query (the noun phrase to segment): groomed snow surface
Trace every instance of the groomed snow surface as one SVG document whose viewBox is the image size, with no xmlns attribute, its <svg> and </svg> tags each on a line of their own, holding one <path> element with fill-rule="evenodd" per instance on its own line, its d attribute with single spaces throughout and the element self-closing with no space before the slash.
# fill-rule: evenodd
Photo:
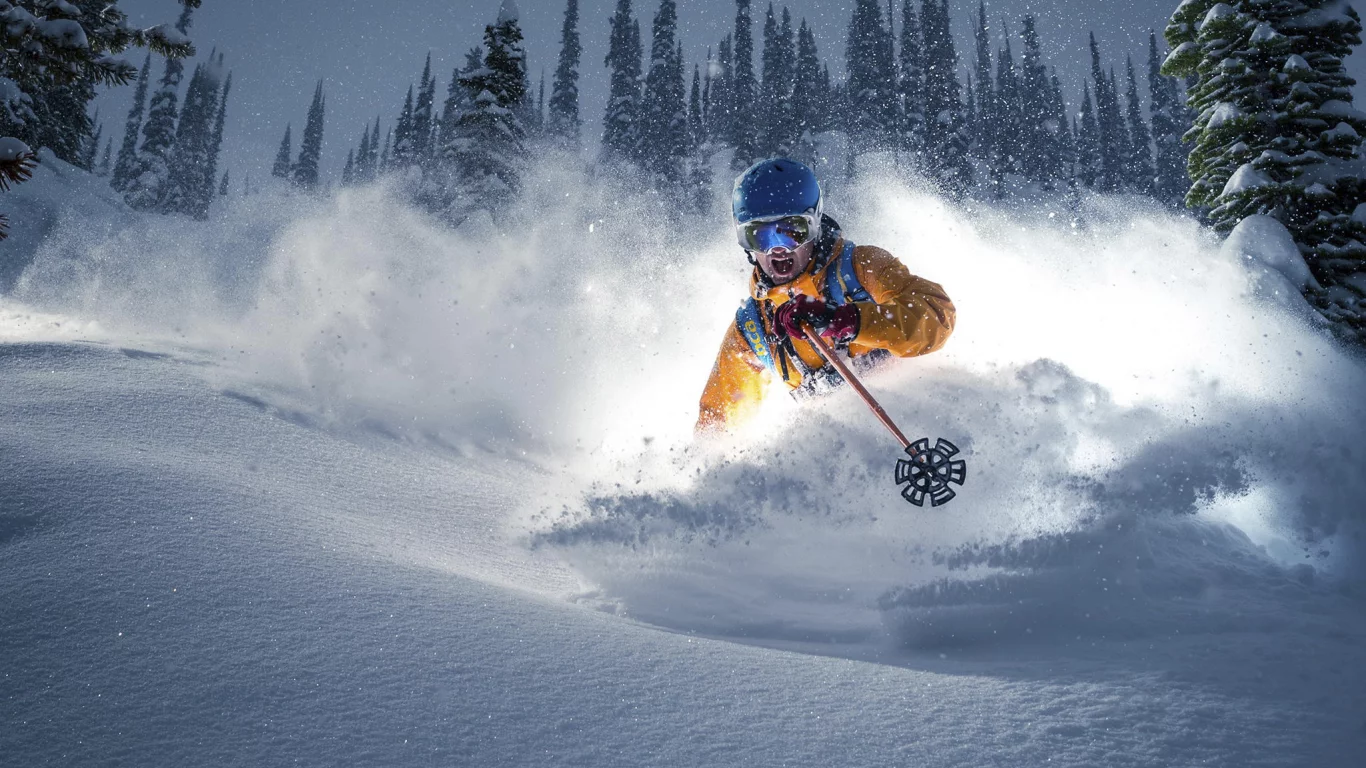
<svg viewBox="0 0 1366 768">
<path fill-rule="evenodd" d="M 0 263 L 0 765 L 865 766 L 1359 766 L 1366 749 L 1365 366 L 1327 338 L 1295 289 L 1304 267 L 1262 220 L 1222 246 L 1191 222 L 1132 199 L 1088 201 L 1076 215 L 1044 201 L 1008 210 L 954 208 L 887 175 L 829 184 L 830 208 L 854 240 L 884 246 L 954 296 L 961 322 L 947 350 L 876 374 L 867 382 L 909 434 L 953 439 L 968 458 L 968 482 L 948 508 L 915 510 L 890 482 L 896 446 L 848 392 L 802 406 L 776 396 L 752 429 L 718 444 L 691 441 L 696 398 L 746 283 L 719 194 L 712 216 L 670 223 L 656 201 L 546 165 L 529 183 L 520 225 L 507 235 L 478 220 L 453 233 L 409 209 L 384 185 L 312 200 L 280 189 L 226 203 L 207 224 L 129 214 L 92 180 L 46 156 L 34 179 L 3 198 L 15 232 Z"/>
</svg>

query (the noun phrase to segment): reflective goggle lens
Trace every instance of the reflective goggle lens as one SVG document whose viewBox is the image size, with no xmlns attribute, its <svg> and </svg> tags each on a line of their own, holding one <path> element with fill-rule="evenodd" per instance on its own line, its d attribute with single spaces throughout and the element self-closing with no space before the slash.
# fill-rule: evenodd
<svg viewBox="0 0 1366 768">
<path fill-rule="evenodd" d="M 748 222 L 738 227 L 740 244 L 747 250 L 757 252 L 767 252 L 779 247 L 793 250 L 811 240 L 814 228 L 810 219 L 802 216 L 791 216 L 776 220 Z"/>
</svg>

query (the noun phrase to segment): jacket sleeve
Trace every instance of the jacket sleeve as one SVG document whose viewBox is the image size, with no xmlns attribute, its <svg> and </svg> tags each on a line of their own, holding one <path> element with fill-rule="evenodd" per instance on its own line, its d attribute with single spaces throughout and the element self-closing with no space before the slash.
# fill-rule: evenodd
<svg viewBox="0 0 1366 768">
<path fill-rule="evenodd" d="M 726 430 L 737 426 L 753 414 L 762 400 L 768 373 L 740 334 L 738 328 L 732 323 L 727 332 L 701 398 L 695 431 L 699 434 Z"/>
<path fill-rule="evenodd" d="M 857 353 L 884 348 L 900 358 L 926 354 L 942 347 L 953 331 L 956 315 L 954 305 L 940 285 L 911 274 L 907 267 L 885 250 L 870 246 L 861 246 L 856 249 L 854 262 L 857 276 L 874 301 L 858 303 L 860 315 L 860 332 L 850 344 L 851 351 Z"/>
</svg>

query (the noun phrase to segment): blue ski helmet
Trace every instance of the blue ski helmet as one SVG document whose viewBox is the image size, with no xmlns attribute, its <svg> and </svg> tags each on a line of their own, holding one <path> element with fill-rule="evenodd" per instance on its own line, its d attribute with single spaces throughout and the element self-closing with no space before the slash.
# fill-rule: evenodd
<svg viewBox="0 0 1366 768">
<path fill-rule="evenodd" d="M 756 163 L 741 174 L 736 180 L 733 192 L 733 215 L 737 225 L 759 220 L 769 220 L 790 216 L 809 217 L 819 226 L 822 210 L 822 192 L 814 172 L 804 164 L 785 158 L 775 158 Z"/>
</svg>

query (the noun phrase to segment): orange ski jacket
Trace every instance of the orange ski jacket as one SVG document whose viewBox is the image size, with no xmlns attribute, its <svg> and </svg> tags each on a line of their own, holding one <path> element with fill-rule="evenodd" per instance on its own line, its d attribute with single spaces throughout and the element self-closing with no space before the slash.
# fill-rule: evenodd
<svg viewBox="0 0 1366 768">
<path fill-rule="evenodd" d="M 940 285 L 911 274 L 904 264 L 882 248 L 858 245 L 853 252 L 855 275 L 873 301 L 856 302 L 860 318 L 859 334 L 847 345 L 850 355 L 856 358 L 883 349 L 897 357 L 913 357 L 941 349 L 953 331 L 956 315 L 954 305 Z M 735 322 L 728 328 L 700 401 L 696 432 L 724 431 L 740 425 L 757 410 L 772 375 L 755 353 Z M 773 339 L 772 310 L 797 294 L 825 298 L 825 281 L 836 273 L 836 258 L 817 268 L 815 259 L 805 274 L 786 284 L 769 288 L 760 278 L 758 266 L 751 275 L 751 294 L 761 305 L 766 339 Z M 791 339 L 791 349 L 804 365 L 785 365 L 785 383 L 794 390 L 802 385 L 801 367 L 816 371 L 827 366 L 818 353 L 806 340 Z M 790 356 L 786 345 L 771 344 L 773 355 Z M 830 252 L 837 254 L 844 248 L 843 238 L 837 240 Z"/>
</svg>

